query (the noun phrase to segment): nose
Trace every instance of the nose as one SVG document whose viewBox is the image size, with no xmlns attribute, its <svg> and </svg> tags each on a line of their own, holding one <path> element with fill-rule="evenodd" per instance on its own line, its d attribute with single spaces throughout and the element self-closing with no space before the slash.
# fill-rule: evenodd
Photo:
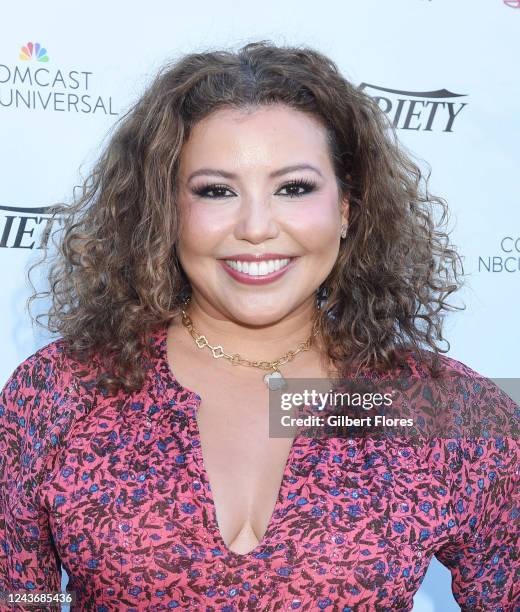
<svg viewBox="0 0 520 612">
<path fill-rule="evenodd" d="M 238 212 L 237 219 L 234 230 L 234 237 L 238 240 L 245 240 L 254 244 L 260 243 L 269 239 L 276 238 L 279 233 L 279 227 L 271 206 L 270 201 L 260 198 L 250 198 L 242 202 Z"/>
</svg>

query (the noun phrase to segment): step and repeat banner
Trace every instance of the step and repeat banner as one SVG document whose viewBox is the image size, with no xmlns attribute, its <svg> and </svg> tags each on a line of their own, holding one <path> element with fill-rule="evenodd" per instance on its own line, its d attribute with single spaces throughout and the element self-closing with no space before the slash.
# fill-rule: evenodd
<svg viewBox="0 0 520 612">
<path fill-rule="evenodd" d="M 0 183 L 0 260 L 3 284 L 0 300 L 3 336 L 0 375 L 2 385 L 20 362 L 53 338 L 32 324 L 24 305 L 31 292 L 27 279 L 27 268 L 39 258 L 51 227 L 49 210 L 54 203 L 71 201 L 75 187 L 83 181 L 116 121 L 140 94 L 161 65 L 186 53 L 224 47 L 236 49 L 254 40 L 269 40 L 280 45 L 309 45 L 332 57 L 346 77 L 376 100 L 393 124 L 399 139 L 427 175 L 429 191 L 449 202 L 451 241 L 462 255 L 467 286 L 451 300 L 466 309 L 447 316 L 445 336 L 450 343 L 448 354 L 490 378 L 519 378 L 520 374 L 518 309 L 520 304 L 520 215 L 518 182 L 520 90 L 516 60 L 520 50 L 520 0 L 400 0 L 284 1 L 264 0 L 258 5 L 233 1 L 185 3 L 164 1 L 109 3 L 94 0 L 81 6 L 59 1 L 48 4 L 31 1 L 3 6 L 0 42 L 0 155 L 2 179 Z M 449 572 L 434 560 L 415 600 L 414 610 L 424 612 L 459 610 L 451 595 Z M 41 288 L 46 286 L 42 271 L 30 278 Z M 35 305 L 33 313 L 46 312 L 44 302 Z"/>
</svg>

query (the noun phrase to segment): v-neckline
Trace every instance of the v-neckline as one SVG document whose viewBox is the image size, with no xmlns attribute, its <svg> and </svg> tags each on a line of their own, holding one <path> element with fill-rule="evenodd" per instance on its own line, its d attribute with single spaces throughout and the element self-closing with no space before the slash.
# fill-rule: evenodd
<svg viewBox="0 0 520 612">
<path fill-rule="evenodd" d="M 229 558 L 240 560 L 258 558 L 272 542 L 280 510 L 287 496 L 291 467 L 295 451 L 303 438 L 298 434 L 293 438 L 285 464 L 275 503 L 264 534 L 256 546 L 246 553 L 238 553 L 230 549 L 223 538 L 218 522 L 215 501 L 208 473 L 205 467 L 202 450 L 201 437 L 197 417 L 197 411 L 202 402 L 202 398 L 199 393 L 182 385 L 176 377 L 170 365 L 168 354 L 168 335 L 169 321 L 160 326 L 157 336 L 158 357 L 161 363 L 161 371 L 165 373 L 171 383 L 186 394 L 190 395 L 189 408 L 190 426 L 194 456 L 199 472 L 199 479 L 204 488 L 204 493 L 211 509 L 210 516 L 212 536 Z"/>
</svg>

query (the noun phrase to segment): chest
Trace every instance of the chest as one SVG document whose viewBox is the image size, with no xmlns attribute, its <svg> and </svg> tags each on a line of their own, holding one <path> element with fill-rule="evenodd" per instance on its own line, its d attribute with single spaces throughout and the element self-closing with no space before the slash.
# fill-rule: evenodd
<svg viewBox="0 0 520 612">
<path fill-rule="evenodd" d="M 271 581 L 289 571 L 308 584 L 303 593 L 322 584 L 325 579 L 354 588 L 359 597 L 383 571 L 387 580 L 394 580 L 395 592 L 410 590 L 426 570 L 433 546 L 442 538 L 442 525 L 450 519 L 441 512 L 446 501 L 438 491 L 425 513 L 424 495 L 431 485 L 431 467 L 415 455 L 404 456 L 388 449 L 373 449 L 345 440 L 319 441 L 308 439 L 280 442 L 280 447 L 269 446 L 269 440 L 229 441 L 234 439 L 232 425 L 218 425 L 219 418 L 210 410 L 197 416 L 197 403 L 176 405 L 163 397 L 161 402 L 99 410 L 77 428 L 49 464 L 47 477 L 41 488 L 41 501 L 47 509 L 57 549 L 68 573 L 98 590 L 115 584 L 139 586 L 169 592 L 179 588 L 197 598 L 211 584 L 240 575 L 240 581 L 252 580 L 262 568 Z M 249 432 L 259 438 L 263 436 L 253 413 L 243 412 L 242 419 L 251 420 Z M 241 540 L 233 530 L 249 524 L 254 535 Z M 237 539 L 235 552 L 226 545 Z M 278 473 L 269 482 L 268 469 Z M 253 470 L 234 463 L 251 464 Z M 220 435 L 210 435 L 214 426 Z M 248 552 L 238 554 L 240 545 Z"/>
<path fill-rule="evenodd" d="M 252 399 L 250 394 L 249 399 L 236 397 L 234 401 L 221 404 L 212 399 L 203 400 L 197 411 L 196 434 L 200 441 L 200 454 L 201 466 L 210 486 L 212 501 L 221 538 L 228 548 L 238 553 L 246 553 L 252 550 L 262 541 L 280 496 L 280 489 L 286 473 L 290 469 L 292 438 L 273 438 L 269 436 L 268 407 L 265 400 Z"/>
</svg>

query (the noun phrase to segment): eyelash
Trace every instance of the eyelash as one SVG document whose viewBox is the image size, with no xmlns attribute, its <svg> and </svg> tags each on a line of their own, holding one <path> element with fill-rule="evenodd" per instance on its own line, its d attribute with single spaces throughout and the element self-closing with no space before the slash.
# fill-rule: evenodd
<svg viewBox="0 0 520 612">
<path fill-rule="evenodd" d="M 316 183 L 307 179 L 301 179 L 288 182 L 281 187 L 281 189 L 292 187 L 301 187 L 307 190 L 305 193 L 289 194 L 285 197 L 295 198 L 293 197 L 300 197 L 312 192 L 316 187 Z M 209 199 L 219 199 L 228 197 L 230 196 L 203 196 L 207 191 L 224 190 L 230 190 L 226 185 L 209 183 L 193 190 L 193 193 L 202 197 L 209 197 Z"/>
</svg>

